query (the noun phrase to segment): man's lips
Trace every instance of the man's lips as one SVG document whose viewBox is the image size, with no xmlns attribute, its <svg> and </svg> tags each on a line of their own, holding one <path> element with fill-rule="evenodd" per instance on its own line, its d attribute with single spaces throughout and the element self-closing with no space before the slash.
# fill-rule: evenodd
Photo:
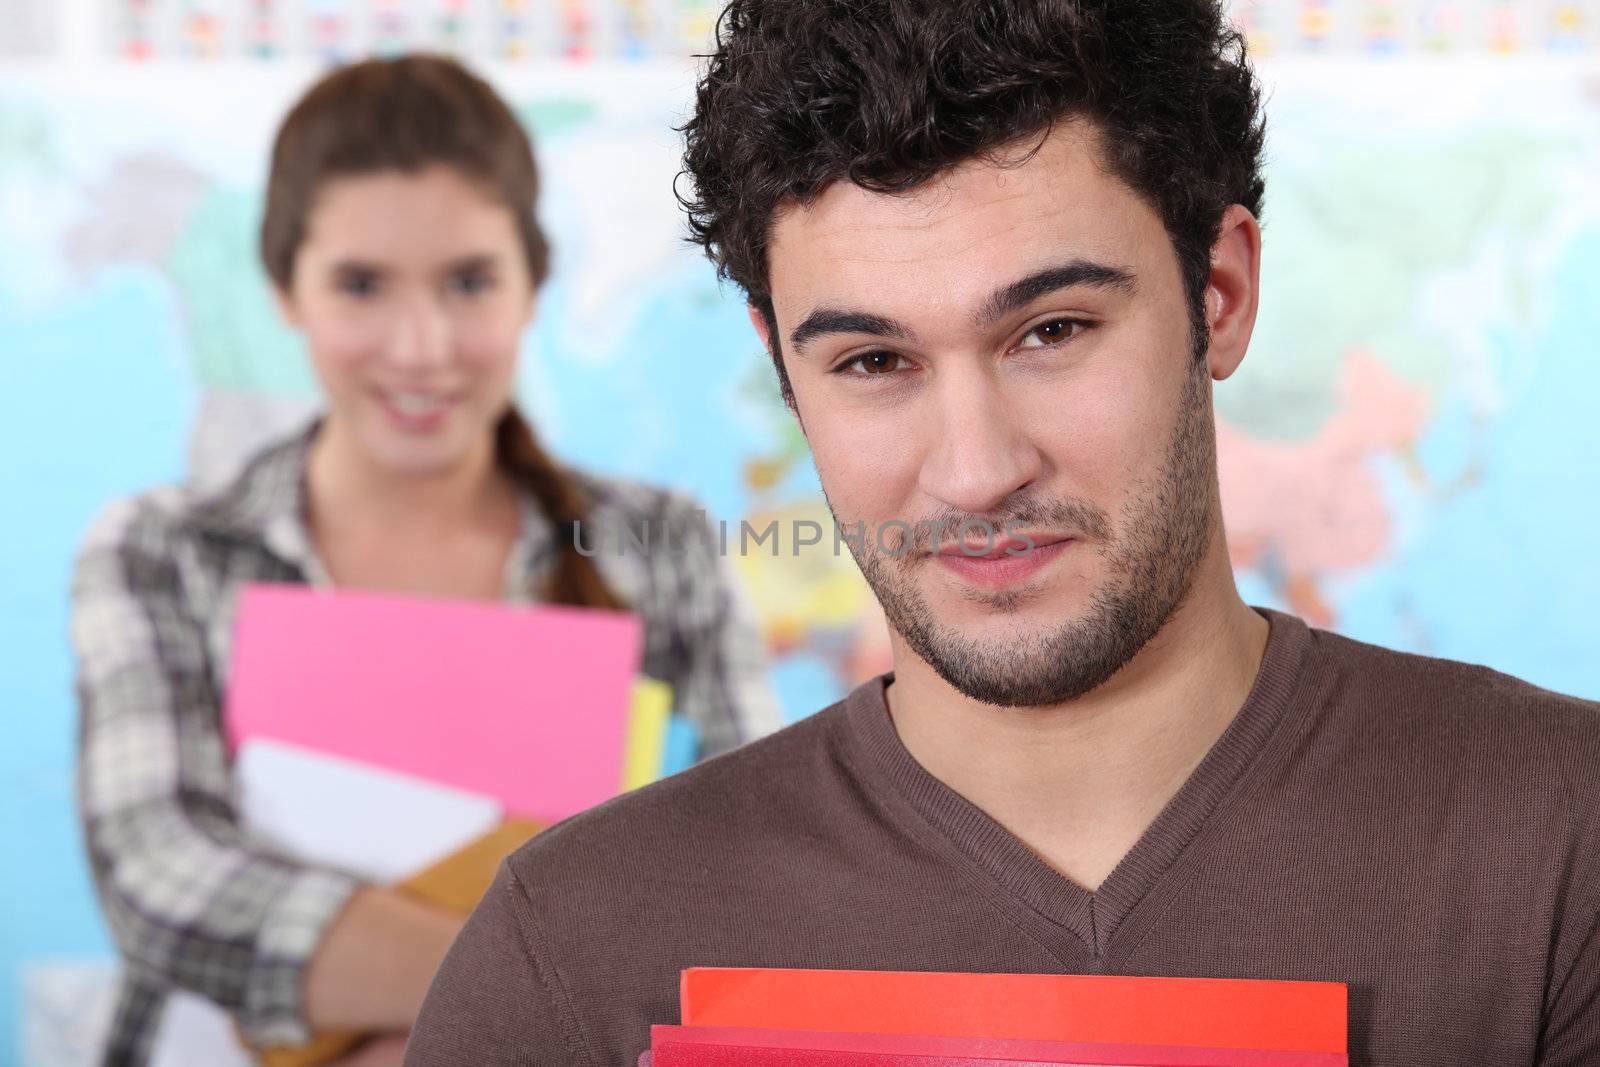
<svg viewBox="0 0 1600 1067">
<path fill-rule="evenodd" d="M 1025 581 L 1038 573 L 1078 542 L 1071 538 L 1054 536 L 1047 539 L 1042 535 L 1034 540 L 1030 549 L 1027 541 L 1017 538 L 997 539 L 993 546 L 956 545 L 946 547 L 932 557 L 942 568 L 969 585 L 999 588 Z M 976 556 L 962 551 L 963 547 L 980 550 Z"/>
<path fill-rule="evenodd" d="M 979 542 L 970 541 L 942 546 L 935 555 L 946 558 L 967 559 L 981 561 L 1025 558 L 1033 553 L 1073 540 L 1067 535 L 1038 533 L 1001 537 Z"/>
</svg>

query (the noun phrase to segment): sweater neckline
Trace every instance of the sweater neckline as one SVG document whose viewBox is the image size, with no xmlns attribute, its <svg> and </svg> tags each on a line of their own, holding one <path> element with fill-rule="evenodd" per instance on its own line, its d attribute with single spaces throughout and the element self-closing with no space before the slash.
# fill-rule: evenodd
<svg viewBox="0 0 1600 1067">
<path fill-rule="evenodd" d="M 917 762 L 902 742 L 890 715 L 885 695 L 892 673 L 862 683 L 846 698 L 844 710 L 850 744 L 860 753 L 862 773 L 897 794 L 935 833 L 949 842 L 1012 896 L 1049 921 L 1075 935 L 1095 958 L 1103 956 L 1118 926 L 1175 865 L 1262 752 L 1291 707 L 1310 643 L 1309 627 L 1297 617 L 1268 609 L 1255 609 L 1269 621 L 1269 637 L 1256 677 L 1237 714 L 1182 786 L 1094 893 L 1050 866 L 1019 839 Z"/>
</svg>

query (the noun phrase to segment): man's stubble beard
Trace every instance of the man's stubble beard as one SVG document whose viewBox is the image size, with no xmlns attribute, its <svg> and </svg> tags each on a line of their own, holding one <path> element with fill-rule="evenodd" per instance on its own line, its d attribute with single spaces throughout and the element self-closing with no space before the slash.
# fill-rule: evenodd
<svg viewBox="0 0 1600 1067">
<path fill-rule="evenodd" d="M 1212 537 L 1215 466 L 1215 431 L 1205 387 L 1208 378 L 1203 361 L 1191 367 L 1174 432 L 1155 478 L 1135 492 L 1114 525 L 1100 510 L 1080 501 L 1043 502 L 1026 497 L 985 518 L 995 530 L 1029 528 L 1018 523 L 1054 523 L 1097 540 L 1107 576 L 1092 594 L 1083 617 L 1043 632 L 1024 633 L 1006 644 L 976 642 L 937 619 L 916 587 L 911 570 L 935 563 L 920 550 L 898 559 L 876 550 L 871 536 L 849 546 L 892 627 L 942 679 L 969 698 L 993 705 L 1015 707 L 1057 704 L 1084 696 L 1110 679 L 1156 635 L 1186 598 Z M 1014 613 L 1030 596 L 1026 590 L 966 596 L 998 613 Z"/>
</svg>

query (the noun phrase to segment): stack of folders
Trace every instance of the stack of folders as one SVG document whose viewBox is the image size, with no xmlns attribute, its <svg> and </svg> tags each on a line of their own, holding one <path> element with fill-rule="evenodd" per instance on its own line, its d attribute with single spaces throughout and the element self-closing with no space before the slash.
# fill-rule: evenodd
<svg viewBox="0 0 1600 1067">
<path fill-rule="evenodd" d="M 1051 1065 L 1110 1067 L 1345 1067 L 1347 1063 L 1347 988 L 1339 983 L 1182 978 L 705 968 L 684 971 L 681 990 L 682 1025 L 653 1027 L 652 1049 L 641 1058 L 641 1067 L 957 1067 Z"/>
<path fill-rule="evenodd" d="M 532 607 L 308 589 L 303 586 L 251 585 L 239 597 L 224 719 L 229 743 L 236 756 L 251 742 L 266 742 L 372 766 L 455 790 L 489 797 L 508 811 L 548 823 L 574 815 L 656 775 L 669 743 L 670 692 L 659 683 L 638 683 L 643 630 L 639 618 L 627 613 L 568 607 Z"/>
<path fill-rule="evenodd" d="M 242 823 L 255 842 L 285 856 L 345 871 L 465 916 L 484 894 L 503 860 L 539 829 L 676 769 L 694 743 L 671 714 L 672 691 L 663 683 L 639 678 L 642 626 L 632 614 L 562 607 L 521 607 L 261 585 L 246 587 L 238 606 L 224 722 L 234 761 Z M 360 1035 L 329 1033 L 304 1046 L 254 1050 L 266 1067 L 315 1067 L 353 1048 Z"/>
</svg>

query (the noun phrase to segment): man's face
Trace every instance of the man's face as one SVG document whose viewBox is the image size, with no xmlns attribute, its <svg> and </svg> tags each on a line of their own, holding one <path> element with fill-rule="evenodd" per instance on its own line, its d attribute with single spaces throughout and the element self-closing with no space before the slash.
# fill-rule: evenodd
<svg viewBox="0 0 1600 1067">
<path fill-rule="evenodd" d="M 1026 161 L 1007 166 L 975 160 L 906 195 L 889 196 L 837 182 L 812 206 L 787 208 L 776 219 L 768 262 L 778 334 L 795 401 L 830 507 L 848 535 L 864 522 L 866 537 L 847 541 L 897 634 L 950 684 L 974 699 L 1001 705 L 1041 705 L 1072 699 L 1105 682 L 1155 634 L 1183 599 L 1214 532 L 1214 436 L 1205 366 L 1195 359 L 1191 318 L 1176 256 L 1158 214 L 1101 165 L 1096 135 L 1082 123 L 1064 123 Z"/>
</svg>

